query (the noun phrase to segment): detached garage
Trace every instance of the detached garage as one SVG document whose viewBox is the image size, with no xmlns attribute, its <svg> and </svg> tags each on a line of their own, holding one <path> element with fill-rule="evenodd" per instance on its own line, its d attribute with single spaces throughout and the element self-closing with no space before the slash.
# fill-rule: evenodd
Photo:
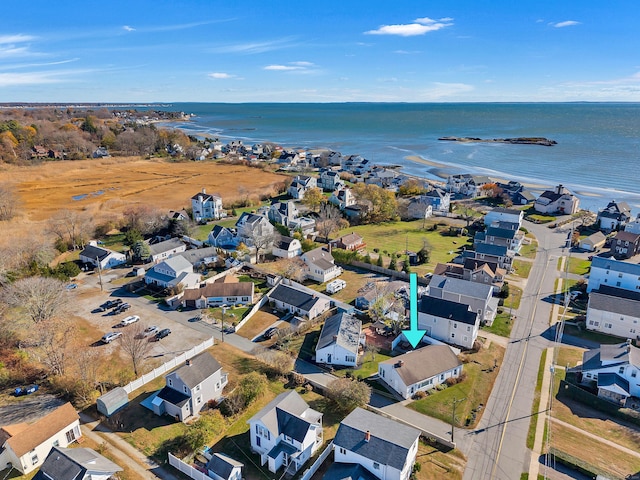
<svg viewBox="0 0 640 480">
<path fill-rule="evenodd" d="M 112 415 L 121 409 L 127 406 L 129 402 L 127 393 L 123 387 L 117 387 L 101 396 L 97 400 L 97 410 L 104 415 L 108 417 Z"/>
<path fill-rule="evenodd" d="M 606 241 L 606 237 L 602 232 L 598 231 L 580 241 L 578 245 L 580 249 L 591 252 L 595 250 L 604 246 Z"/>
</svg>

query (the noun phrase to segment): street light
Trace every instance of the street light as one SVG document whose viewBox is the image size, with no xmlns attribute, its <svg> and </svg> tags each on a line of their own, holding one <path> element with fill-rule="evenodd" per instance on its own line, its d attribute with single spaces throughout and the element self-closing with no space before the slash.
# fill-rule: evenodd
<svg viewBox="0 0 640 480">
<path fill-rule="evenodd" d="M 221 306 L 222 310 L 221 325 L 221 342 L 224 343 L 224 316 L 228 307 L 228 305 L 224 304 L 222 305 Z"/>
</svg>

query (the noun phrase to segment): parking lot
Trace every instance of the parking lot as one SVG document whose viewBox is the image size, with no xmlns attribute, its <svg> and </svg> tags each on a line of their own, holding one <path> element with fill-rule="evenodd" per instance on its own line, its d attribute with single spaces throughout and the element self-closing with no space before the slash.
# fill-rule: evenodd
<svg viewBox="0 0 640 480">
<path fill-rule="evenodd" d="M 78 287 L 68 292 L 75 315 L 86 319 L 95 329 L 95 333 L 92 337 L 94 345 L 98 348 L 117 350 L 119 339 L 107 344 L 100 341 L 101 337 L 108 332 L 122 332 L 133 326 L 116 326 L 124 319 L 130 316 L 139 316 L 140 320 L 134 324 L 146 326 L 156 325 L 159 330 L 170 328 L 171 334 L 157 341 L 152 336 L 148 337 L 153 344 L 149 357 L 167 360 L 181 353 L 217 333 L 216 328 L 195 319 L 197 312 L 182 312 L 167 310 L 155 301 L 128 292 L 124 286 L 127 282 L 124 276 L 127 271 L 113 270 L 102 274 L 103 288 L 101 292 L 98 275 L 94 274 L 81 274 L 76 281 Z M 122 299 L 123 303 L 128 303 L 131 307 L 120 313 L 115 313 L 112 308 L 99 312 L 99 307 L 109 300 Z"/>
</svg>

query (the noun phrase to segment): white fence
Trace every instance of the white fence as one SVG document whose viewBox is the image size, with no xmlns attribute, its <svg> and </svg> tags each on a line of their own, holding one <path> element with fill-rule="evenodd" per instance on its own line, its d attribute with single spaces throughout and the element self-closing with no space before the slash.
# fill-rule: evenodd
<svg viewBox="0 0 640 480">
<path fill-rule="evenodd" d="M 247 321 L 269 301 L 269 297 L 266 295 L 264 295 L 259 302 L 255 304 L 252 308 L 245 316 L 235 327 L 235 332 L 237 332 L 243 325 L 247 323 Z"/>
<path fill-rule="evenodd" d="M 191 478 L 195 480 L 213 480 L 209 476 L 191 466 L 179 459 L 169 452 L 168 455 L 169 464 Z"/>
<path fill-rule="evenodd" d="M 301 480 L 309 480 L 316 472 L 332 451 L 333 449 L 333 442 L 331 442 L 325 449 L 312 465 L 306 470 L 304 472 L 300 479 Z"/>
<path fill-rule="evenodd" d="M 200 344 L 193 347 L 189 350 L 177 356 L 158 367 L 152 371 L 142 376 L 123 387 L 125 391 L 129 394 L 149 382 L 162 375 L 189 359 L 200 353 L 210 347 L 213 346 L 214 342 L 213 338 L 209 338 Z"/>
</svg>

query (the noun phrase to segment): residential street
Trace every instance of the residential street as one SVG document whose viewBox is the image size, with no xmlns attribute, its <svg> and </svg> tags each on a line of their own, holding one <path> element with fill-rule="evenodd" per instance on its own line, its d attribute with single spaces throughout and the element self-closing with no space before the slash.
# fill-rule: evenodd
<svg viewBox="0 0 640 480">
<path fill-rule="evenodd" d="M 499 374 L 482 418 L 476 430 L 466 433 L 466 437 L 472 441 L 468 454 L 468 462 L 463 479 L 499 479 L 510 480 L 519 477 L 521 473 L 529 471 L 530 452 L 526 447 L 526 439 L 530 420 L 537 374 L 542 350 L 551 344 L 542 334 L 548 330 L 552 303 L 541 299 L 553 294 L 555 281 L 561 274 L 557 269 L 557 259 L 563 254 L 562 247 L 566 239 L 566 233 L 554 231 L 545 226 L 524 222 L 524 226 L 537 237 L 539 244 L 538 252 L 525 287 L 517 317 Z"/>
</svg>

